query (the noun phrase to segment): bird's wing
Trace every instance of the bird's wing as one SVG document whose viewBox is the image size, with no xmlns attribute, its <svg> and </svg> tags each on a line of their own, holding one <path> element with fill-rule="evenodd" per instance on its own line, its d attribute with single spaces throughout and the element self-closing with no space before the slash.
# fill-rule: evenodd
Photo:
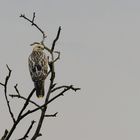
<svg viewBox="0 0 140 140">
<path fill-rule="evenodd" d="M 47 76 L 48 70 L 48 60 L 45 53 L 43 51 L 41 54 L 37 54 L 33 53 L 35 54 L 32 53 L 29 57 L 28 61 L 29 65 L 29 70 L 33 81 L 36 81 L 45 80 Z"/>
</svg>

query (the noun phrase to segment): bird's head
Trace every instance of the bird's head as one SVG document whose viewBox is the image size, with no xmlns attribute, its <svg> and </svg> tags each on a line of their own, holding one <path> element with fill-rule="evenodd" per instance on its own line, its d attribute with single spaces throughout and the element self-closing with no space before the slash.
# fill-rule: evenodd
<svg viewBox="0 0 140 140">
<path fill-rule="evenodd" d="M 40 44 L 42 43 L 35 42 L 32 44 L 30 45 L 33 46 L 33 51 L 43 51 L 45 49 L 44 45 Z"/>
</svg>

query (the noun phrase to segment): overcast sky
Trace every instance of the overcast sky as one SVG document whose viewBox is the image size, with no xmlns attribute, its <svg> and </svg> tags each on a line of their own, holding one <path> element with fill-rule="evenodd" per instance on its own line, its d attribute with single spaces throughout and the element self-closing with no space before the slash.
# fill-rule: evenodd
<svg viewBox="0 0 140 140">
<path fill-rule="evenodd" d="M 20 14 L 26 14 L 26 16 L 31 17 L 33 12 L 36 12 L 36 23 L 47 33 L 48 37 L 46 41 L 47 46 L 49 47 L 56 35 L 58 27 L 62 25 L 62 30 L 60 38 L 56 45 L 56 50 L 61 51 L 61 58 L 56 67 L 57 74 L 56 78 L 56 82 L 62 84 L 72 84 L 83 89 L 75 94 L 73 91 L 60 98 L 49 105 L 48 113 L 53 114 L 51 113 L 59 112 L 57 118 L 47 118 L 44 123 L 43 127 L 41 131 L 43 135 L 39 140 L 51 139 L 54 140 L 110 140 L 140 140 L 140 54 L 140 1 L 136 0 L 58 0 L 11 0 L 0 0 L 0 40 L 1 44 L 0 49 L 0 81 L 4 81 L 5 76 L 7 73 L 6 64 L 8 64 L 12 70 L 12 76 L 9 85 L 9 94 L 15 93 L 13 86 L 17 83 L 20 91 L 22 95 L 27 96 L 32 89 L 33 85 L 29 74 L 27 61 L 32 49 L 29 45 L 35 41 L 40 41 L 42 36 L 36 29 L 23 19 L 19 18 Z M 0 89 L 1 94 L 0 103 L 0 136 L 3 135 L 5 128 L 10 129 L 12 123 L 5 100 L 2 86 Z M 39 117 L 38 112 L 35 115 L 28 117 L 25 121 L 21 122 L 17 130 L 13 135 L 11 140 L 15 140 L 23 136 L 29 125 L 31 120 Z M 9 97 L 13 110 L 17 116 L 17 114 L 23 102 L 20 100 L 11 100 Z M 37 102 L 42 103 L 35 97 L 33 98 Z M 48 81 L 46 82 L 46 90 L 47 88 Z"/>
</svg>

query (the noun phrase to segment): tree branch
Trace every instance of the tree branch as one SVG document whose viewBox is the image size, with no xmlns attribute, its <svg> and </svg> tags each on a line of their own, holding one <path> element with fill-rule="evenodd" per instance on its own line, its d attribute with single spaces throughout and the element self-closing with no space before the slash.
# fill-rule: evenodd
<svg viewBox="0 0 140 140">
<path fill-rule="evenodd" d="M 35 17 L 35 11 L 33 14 L 32 23 L 33 23 L 34 23 Z M 33 25 L 33 24 L 32 24 L 32 25 Z"/>
<path fill-rule="evenodd" d="M 10 78 L 12 70 L 10 69 L 8 65 L 6 65 L 7 68 L 9 72 L 5 79 L 5 83 L 3 84 L 2 82 L 0 85 L 2 85 L 4 87 L 4 91 L 5 97 L 7 104 L 9 112 L 13 121 L 13 123 L 15 123 L 15 119 L 11 109 L 7 95 L 7 88 L 8 82 Z"/>
<path fill-rule="evenodd" d="M 80 88 L 74 88 L 73 85 L 69 85 L 71 86 L 66 86 L 66 88 L 57 95 L 53 97 L 53 98 L 49 100 L 47 104 L 51 103 L 51 102 L 59 97 L 64 95 L 64 93 L 71 89 L 72 91 L 73 89 L 76 93 L 77 90 L 80 90 Z"/>
<path fill-rule="evenodd" d="M 61 30 L 61 26 L 59 26 L 58 30 L 57 35 L 52 44 L 51 52 L 55 51 L 54 50 L 55 45 L 57 41 L 59 38 Z"/>
<path fill-rule="evenodd" d="M 23 112 L 26 108 L 29 103 L 29 101 L 35 91 L 35 87 L 30 94 L 25 102 L 23 107 L 20 112 L 18 116 L 18 119 L 20 119 Z"/>
<path fill-rule="evenodd" d="M 18 84 L 17 83 L 14 87 L 18 95 L 20 96 L 20 94 L 18 88 L 17 89 Z"/>
<path fill-rule="evenodd" d="M 60 89 L 65 88 L 66 88 L 66 89 L 70 87 L 71 89 L 75 91 L 80 90 L 80 88 L 74 88 L 73 85 L 68 86 L 66 85 L 62 85 L 64 86 L 60 86 L 55 88 L 50 91 L 53 92 Z"/>
<path fill-rule="evenodd" d="M 33 16 L 32 20 L 31 20 L 24 15 L 26 14 L 21 14 L 20 17 L 23 18 L 31 23 L 32 26 L 34 26 L 42 33 L 43 37 L 42 42 L 44 42 L 44 39 L 47 37 L 44 31 L 34 22 L 35 18 L 35 13 L 34 11 Z"/>
<path fill-rule="evenodd" d="M 57 111 L 56 113 L 49 115 L 45 115 L 45 117 L 56 117 L 58 113 Z"/>
<path fill-rule="evenodd" d="M 17 83 L 14 87 L 17 93 L 17 95 L 11 94 L 8 95 L 13 98 L 18 98 L 22 99 L 26 101 L 28 99 L 20 95 L 18 88 L 17 89 L 18 84 Z M 38 107 L 40 107 L 38 104 L 31 100 L 28 101 Z"/>
<path fill-rule="evenodd" d="M 22 99 L 26 101 L 28 99 L 20 95 L 18 95 L 10 94 L 9 96 L 13 98 L 18 98 Z M 38 104 L 31 100 L 28 101 L 38 107 L 40 107 Z"/>
<path fill-rule="evenodd" d="M 31 124 L 28 129 L 24 136 L 23 137 L 23 138 L 18 139 L 20 140 L 26 140 L 27 137 L 28 139 L 28 134 L 29 134 L 35 122 L 34 119 L 31 123 Z"/>
<path fill-rule="evenodd" d="M 36 108 L 32 110 L 29 110 L 21 116 L 23 118 L 30 114 L 39 110 L 45 107 L 50 103 L 55 100 L 59 97 L 64 95 L 64 93 L 71 89 L 72 91 L 73 89 L 76 93 L 77 90 L 80 90 L 80 88 L 74 88 L 71 84 L 70 86 L 66 86 L 68 87 L 66 88 L 57 95 L 55 96 L 47 102 L 39 107 Z"/>
<path fill-rule="evenodd" d="M 1 139 L 1 140 L 5 140 L 6 137 L 8 133 L 8 130 L 6 129 L 4 134 Z"/>
<path fill-rule="evenodd" d="M 54 63 L 58 60 L 60 59 L 60 52 L 56 51 L 53 53 L 57 53 L 58 56 L 56 57 L 52 63 Z"/>
<path fill-rule="evenodd" d="M 0 82 L 0 85 L 3 86 L 4 86 L 4 84 Z"/>
<path fill-rule="evenodd" d="M 9 139 L 14 131 L 19 122 L 23 119 L 21 115 L 22 115 L 23 112 L 26 108 L 29 103 L 29 101 L 35 91 L 35 88 L 34 88 L 29 95 L 23 106 L 23 107 L 20 112 L 16 120 L 8 134 L 5 140 L 9 140 Z"/>
</svg>

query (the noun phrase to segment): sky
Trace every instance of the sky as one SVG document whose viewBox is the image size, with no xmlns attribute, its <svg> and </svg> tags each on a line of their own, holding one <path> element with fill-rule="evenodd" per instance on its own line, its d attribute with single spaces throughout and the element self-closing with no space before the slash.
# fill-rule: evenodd
<svg viewBox="0 0 140 140">
<path fill-rule="evenodd" d="M 52 0 L 11 0 L 0 0 L 0 39 L 1 43 L 0 60 L 0 81 L 3 82 L 7 73 L 6 64 L 8 64 L 12 70 L 12 74 L 8 88 L 8 94 L 14 94 L 15 92 L 13 87 L 17 82 L 19 90 L 23 96 L 28 96 L 33 87 L 33 83 L 30 77 L 28 66 L 28 57 L 32 50 L 32 49 L 29 45 L 34 42 L 41 40 L 41 34 L 25 20 L 19 17 L 21 13 L 29 17 L 32 17 L 33 12 L 36 12 L 36 23 L 46 32 L 48 36 L 45 42 L 48 47 L 50 47 L 60 25 L 62 28 L 60 38 L 56 45 L 56 50 L 61 52 L 61 58 L 56 65 L 56 82 L 60 85 L 72 84 L 82 89 L 76 93 L 70 91 L 64 96 L 50 104 L 48 108 L 48 113 L 51 114 L 58 112 L 58 116 L 55 118 L 47 118 L 44 122 L 43 126 L 41 130 L 43 136 L 38 138 L 38 140 L 50 139 L 55 140 L 55 139 L 68 140 L 75 139 L 86 140 L 140 140 L 140 86 L 140 54 L 140 43 L 139 39 L 140 33 L 140 20 L 139 16 L 140 10 L 140 1 L 136 0 L 82 0 L 58 0 L 60 1 Z M 5 129 L 10 129 L 12 123 L 5 100 L 2 87 L 0 87 L 1 98 L 0 99 L 0 136 L 2 136 Z M 31 121 L 31 120 L 39 118 L 39 111 L 33 115 L 28 117 L 20 123 L 11 139 L 16 140 L 24 135 Z M 13 112 L 17 115 L 23 104 L 22 100 L 9 98 Z M 33 97 L 35 101 L 41 104 L 42 101 L 39 100 L 35 97 Z M 46 89 L 49 80 L 47 78 L 46 83 Z M 36 123 L 32 131 L 32 134 L 35 129 Z"/>
</svg>

